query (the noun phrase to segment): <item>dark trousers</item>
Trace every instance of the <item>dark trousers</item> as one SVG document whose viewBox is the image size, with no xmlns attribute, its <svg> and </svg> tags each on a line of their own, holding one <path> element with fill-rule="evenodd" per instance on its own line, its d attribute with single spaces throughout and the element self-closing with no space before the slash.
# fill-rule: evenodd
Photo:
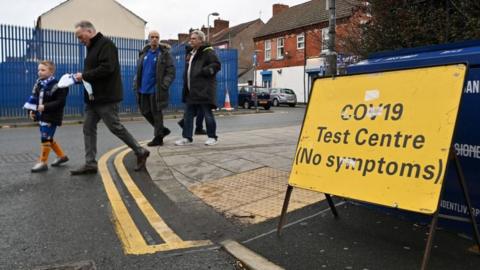
<svg viewBox="0 0 480 270">
<path fill-rule="evenodd" d="M 210 105 L 206 104 L 187 104 L 185 109 L 184 116 L 184 125 L 183 129 L 182 136 L 192 141 L 193 133 L 193 119 L 196 115 L 198 120 L 198 114 L 199 112 L 203 113 L 205 119 L 207 132 L 207 137 L 217 139 L 216 130 L 216 122 Z"/>
<path fill-rule="evenodd" d="M 203 110 L 197 110 L 195 115 L 192 117 L 195 117 L 195 130 L 200 131 L 204 130 L 203 129 L 203 127 L 204 115 Z M 184 125 L 185 121 L 183 117 L 178 123 L 183 129 Z"/>
<path fill-rule="evenodd" d="M 195 129 L 198 130 L 203 130 L 204 113 L 203 110 L 197 110 L 196 119 Z"/>
<path fill-rule="evenodd" d="M 111 132 L 120 139 L 134 151 L 136 155 L 140 155 L 144 153 L 145 149 L 140 146 L 139 144 L 121 123 L 118 114 L 118 103 L 111 103 L 105 104 L 86 105 L 85 114 L 85 120 L 83 126 L 86 165 L 96 166 L 97 162 L 96 160 L 97 148 L 97 125 L 100 120 L 102 120 Z"/>
<path fill-rule="evenodd" d="M 165 129 L 163 119 L 163 113 L 161 109 L 157 109 L 157 107 L 154 94 L 139 94 L 139 109 L 141 113 L 145 118 L 152 126 L 154 129 L 154 138 L 163 138 Z"/>
</svg>

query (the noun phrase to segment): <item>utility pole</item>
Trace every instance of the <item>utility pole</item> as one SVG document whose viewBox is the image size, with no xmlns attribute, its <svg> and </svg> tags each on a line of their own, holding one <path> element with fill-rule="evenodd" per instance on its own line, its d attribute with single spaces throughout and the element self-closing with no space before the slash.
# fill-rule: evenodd
<svg viewBox="0 0 480 270">
<path fill-rule="evenodd" d="M 335 44 L 336 30 L 335 32 L 336 24 L 336 13 L 335 0 L 328 0 L 329 10 L 329 19 L 328 42 L 328 51 L 325 53 L 327 66 L 325 75 L 328 76 L 337 75 L 337 54 L 335 50 Z"/>
</svg>

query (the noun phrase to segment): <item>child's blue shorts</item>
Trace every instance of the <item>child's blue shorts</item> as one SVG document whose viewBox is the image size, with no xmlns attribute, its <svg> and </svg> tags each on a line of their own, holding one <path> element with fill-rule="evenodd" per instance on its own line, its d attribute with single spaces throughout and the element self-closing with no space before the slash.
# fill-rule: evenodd
<svg viewBox="0 0 480 270">
<path fill-rule="evenodd" d="M 41 139 L 42 142 L 49 142 L 53 141 L 53 139 L 57 126 L 53 124 L 45 122 L 40 121 L 39 123 L 40 127 Z"/>
</svg>

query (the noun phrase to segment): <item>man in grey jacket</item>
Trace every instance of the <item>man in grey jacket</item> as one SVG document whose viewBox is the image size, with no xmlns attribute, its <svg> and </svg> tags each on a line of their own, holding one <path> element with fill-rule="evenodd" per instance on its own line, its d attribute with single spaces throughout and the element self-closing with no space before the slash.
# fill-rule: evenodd
<svg viewBox="0 0 480 270">
<path fill-rule="evenodd" d="M 169 93 L 169 88 L 175 77 L 175 69 L 168 45 L 160 43 L 160 37 L 158 31 L 151 31 L 148 36 L 149 43 L 140 53 L 137 63 L 137 70 L 135 84 L 138 104 L 140 111 L 145 118 L 154 128 L 154 139 L 146 145 L 151 146 L 159 146 L 163 145 L 163 138 L 170 134 L 170 130 L 164 127 L 163 115 L 162 110 L 168 107 Z"/>
<path fill-rule="evenodd" d="M 213 48 L 205 42 L 205 34 L 201 31 L 195 30 L 190 33 L 190 42 L 191 47 L 188 47 L 186 51 L 186 65 L 184 73 L 184 85 L 182 95 L 182 99 L 186 106 L 184 114 L 184 126 L 182 134 L 183 138 L 175 142 L 176 145 L 181 146 L 191 144 L 193 140 L 193 119 L 198 111 L 203 111 L 205 118 L 208 138 L 204 145 L 210 146 L 217 144 L 216 123 L 212 110 L 217 108 L 216 101 L 216 86 L 217 88 L 216 75 L 221 68 L 221 64 Z"/>
</svg>

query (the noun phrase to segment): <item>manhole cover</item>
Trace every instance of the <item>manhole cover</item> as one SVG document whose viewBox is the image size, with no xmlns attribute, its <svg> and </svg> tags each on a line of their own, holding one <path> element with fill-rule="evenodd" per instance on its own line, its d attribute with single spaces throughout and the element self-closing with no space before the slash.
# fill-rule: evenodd
<svg viewBox="0 0 480 270">
<path fill-rule="evenodd" d="M 96 270 L 95 262 L 91 261 L 82 261 L 80 262 L 70 263 L 61 265 L 57 265 L 43 266 L 32 269 L 34 270 Z"/>
</svg>

